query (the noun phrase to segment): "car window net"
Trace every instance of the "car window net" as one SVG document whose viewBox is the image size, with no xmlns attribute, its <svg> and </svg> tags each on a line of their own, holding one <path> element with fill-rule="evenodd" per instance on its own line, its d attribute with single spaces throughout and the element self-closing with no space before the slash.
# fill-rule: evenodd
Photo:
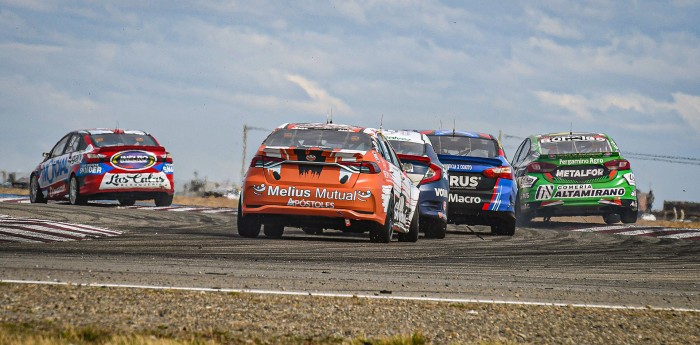
<svg viewBox="0 0 700 345">
<path fill-rule="evenodd" d="M 612 150 L 608 141 L 606 140 L 570 140 L 572 141 L 548 142 L 540 142 L 542 154 L 557 154 L 580 153 L 600 153 L 611 152 Z"/>
<path fill-rule="evenodd" d="M 405 141 L 389 140 L 389 141 L 396 152 L 400 154 L 423 156 L 425 153 L 425 149 L 423 144 L 419 143 Z"/>
<path fill-rule="evenodd" d="M 496 141 L 490 139 L 465 137 L 461 136 L 429 136 L 433 145 L 433 147 L 437 154 L 462 156 L 481 157 L 489 158 L 498 156 L 498 153 Z"/>
<path fill-rule="evenodd" d="M 121 146 L 158 146 L 158 145 L 153 137 L 146 135 L 135 134 L 117 133 L 108 133 L 104 134 L 95 134 L 91 135 L 92 142 L 98 147 Z"/>
<path fill-rule="evenodd" d="M 364 151 L 369 151 L 372 147 L 369 135 L 357 132 L 346 132 L 334 130 L 312 129 L 279 129 L 270 134 L 264 142 L 265 146 L 288 147 L 307 147 L 333 149 L 340 149 Z"/>
</svg>

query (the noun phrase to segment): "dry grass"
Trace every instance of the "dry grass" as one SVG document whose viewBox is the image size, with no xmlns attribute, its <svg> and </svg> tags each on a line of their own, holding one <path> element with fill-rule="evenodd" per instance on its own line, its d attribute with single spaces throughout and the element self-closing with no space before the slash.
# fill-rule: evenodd
<svg viewBox="0 0 700 345">
<path fill-rule="evenodd" d="M 236 208 L 238 205 L 238 199 L 230 199 L 222 197 L 192 197 L 178 196 L 176 195 L 173 200 L 173 204 L 187 205 L 194 206 L 215 207 Z"/>
<path fill-rule="evenodd" d="M 4 188 L 0 187 L 0 194 L 8 194 L 25 195 L 29 195 L 29 191 L 28 189 L 10 188 Z"/>
</svg>

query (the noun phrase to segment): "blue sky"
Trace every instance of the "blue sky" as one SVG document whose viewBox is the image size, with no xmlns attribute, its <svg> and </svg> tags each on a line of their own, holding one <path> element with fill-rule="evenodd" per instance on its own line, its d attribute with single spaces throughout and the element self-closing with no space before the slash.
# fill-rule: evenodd
<svg viewBox="0 0 700 345">
<path fill-rule="evenodd" d="M 493 2 L 429 1 L 80 1 L 0 0 L 0 170 L 29 172 L 60 137 L 74 128 L 117 127 L 150 131 L 174 154 L 178 187 L 197 172 L 213 181 L 239 181 L 243 124 L 271 129 L 284 122 L 323 122 L 332 108 L 334 122 L 378 127 L 382 118 L 384 128 L 411 129 L 453 128 L 524 137 L 531 134 L 570 130 L 604 132 L 613 136 L 624 152 L 699 158 L 700 140 L 700 1 L 513 1 Z M 655 189 L 658 209 L 663 199 L 700 201 L 699 165 L 630 158 L 641 190 Z M 249 134 L 249 157 L 268 133 L 255 130 Z M 509 156 L 515 151 L 521 140 L 509 137 L 502 141 Z"/>
</svg>

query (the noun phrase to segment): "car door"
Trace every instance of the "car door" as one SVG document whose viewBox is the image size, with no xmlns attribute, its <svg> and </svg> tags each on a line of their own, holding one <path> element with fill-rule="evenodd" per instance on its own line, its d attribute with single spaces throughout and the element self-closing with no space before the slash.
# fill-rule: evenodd
<svg viewBox="0 0 700 345">
<path fill-rule="evenodd" d="M 395 224 L 399 225 L 402 230 L 408 231 L 410 224 L 411 206 L 413 190 L 415 187 L 408 176 L 401 167 L 400 161 L 388 142 L 383 137 L 380 141 L 384 148 L 386 156 L 385 157 L 390 164 L 391 173 L 395 182 L 396 190 L 398 197 L 395 208 L 394 217 Z"/>
<path fill-rule="evenodd" d="M 39 181 L 40 188 L 48 191 L 48 199 L 57 199 L 62 197 L 67 191 L 66 179 L 69 175 L 69 171 L 68 156 L 65 152 L 67 144 L 72 135 L 71 133 L 61 138 L 48 154 L 47 158 L 41 165 L 41 171 Z"/>
</svg>

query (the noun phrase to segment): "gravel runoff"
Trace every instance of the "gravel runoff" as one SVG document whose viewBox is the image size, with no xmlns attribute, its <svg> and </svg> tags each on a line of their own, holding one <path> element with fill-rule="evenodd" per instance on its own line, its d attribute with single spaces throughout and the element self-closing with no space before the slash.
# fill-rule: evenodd
<svg viewBox="0 0 700 345">
<path fill-rule="evenodd" d="M 0 288 L 0 324 L 33 324 L 35 328 L 51 331 L 66 329 L 96 328 L 122 335 L 135 334 L 152 334 L 190 340 L 193 335 L 213 338 L 228 343 L 347 343 L 357 338 L 376 339 L 422 334 L 428 343 L 435 344 L 494 342 L 498 343 L 575 344 L 700 344 L 700 312 L 671 310 L 594 308 L 567 306 L 545 306 L 437 302 L 338 297 L 268 295 L 244 293 L 162 290 L 64 285 L 46 285 L 1 283 Z"/>
</svg>

